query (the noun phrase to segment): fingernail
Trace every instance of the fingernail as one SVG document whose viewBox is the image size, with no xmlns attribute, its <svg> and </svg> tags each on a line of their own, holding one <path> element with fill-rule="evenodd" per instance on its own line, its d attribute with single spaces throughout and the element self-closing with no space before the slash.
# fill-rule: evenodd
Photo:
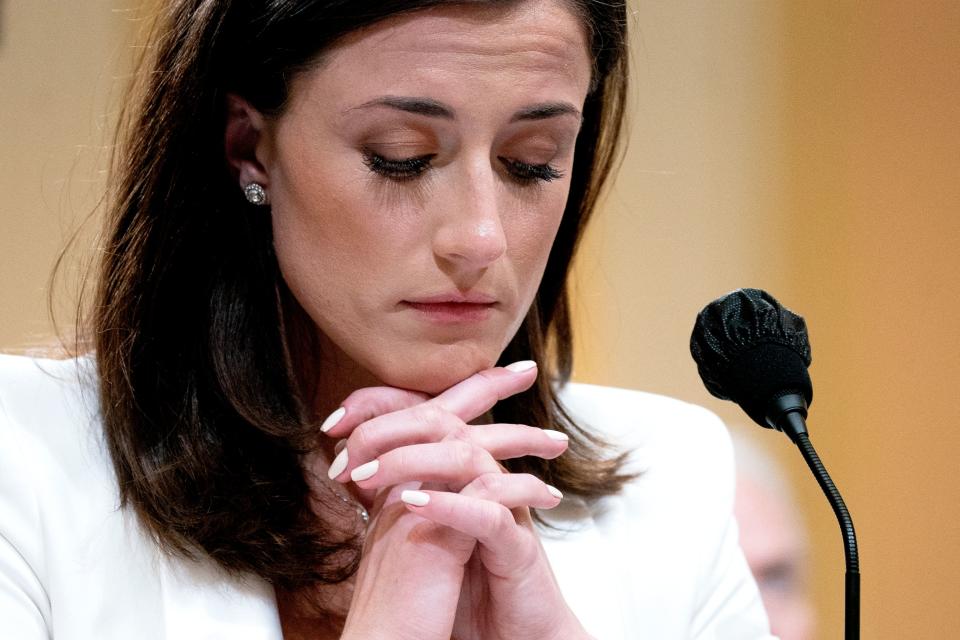
<svg viewBox="0 0 960 640">
<path fill-rule="evenodd" d="M 537 365 L 535 361 L 529 360 L 523 360 L 525 361 L 520 361 L 510 364 L 505 367 L 506 369 L 516 373 L 527 371 L 536 367 Z"/>
<path fill-rule="evenodd" d="M 348 451 L 344 448 L 335 458 L 328 470 L 328 475 L 330 479 L 334 479 L 344 471 L 348 463 Z"/>
<path fill-rule="evenodd" d="M 562 492 L 555 487 L 547 484 L 547 488 L 551 495 L 559 499 L 563 498 Z"/>
<path fill-rule="evenodd" d="M 544 429 L 542 431 L 550 438 L 554 440 L 561 441 L 569 441 L 569 436 L 562 432 L 554 430 Z"/>
<path fill-rule="evenodd" d="M 379 465 L 379 460 L 373 460 L 354 469 L 351 473 L 351 479 L 356 482 L 365 480 L 373 476 L 378 471 Z"/>
<path fill-rule="evenodd" d="M 422 491 L 410 490 L 404 490 L 401 494 L 401 500 L 406 503 L 415 506 L 423 506 L 429 503 L 430 499 L 430 495 Z"/>
<path fill-rule="evenodd" d="M 346 412 L 346 407 L 340 407 L 332 413 L 325 419 L 320 428 L 321 432 L 326 432 L 333 428 L 344 416 Z"/>
<path fill-rule="evenodd" d="M 341 439 L 336 442 L 334 450 L 335 454 L 339 454 L 343 450 L 347 443 L 347 439 Z"/>
</svg>

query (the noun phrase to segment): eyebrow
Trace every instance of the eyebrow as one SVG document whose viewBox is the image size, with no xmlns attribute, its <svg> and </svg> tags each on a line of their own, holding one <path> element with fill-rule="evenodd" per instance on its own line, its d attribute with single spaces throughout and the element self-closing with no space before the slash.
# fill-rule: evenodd
<svg viewBox="0 0 960 640">
<path fill-rule="evenodd" d="M 528 107 L 519 111 L 511 118 L 511 122 L 526 120 L 541 120 L 559 116 L 568 115 L 573 116 L 579 120 L 583 118 L 580 111 L 570 104 L 565 102 L 551 102 Z"/>
<path fill-rule="evenodd" d="M 390 96 L 382 96 L 346 110 L 350 111 L 378 106 L 383 106 L 409 113 L 451 120 L 455 120 L 455 113 L 453 109 L 443 103 L 429 98 Z M 542 120 L 560 116 L 569 115 L 581 119 L 581 112 L 569 102 L 549 102 L 525 107 L 512 116 L 510 122 Z"/>
</svg>

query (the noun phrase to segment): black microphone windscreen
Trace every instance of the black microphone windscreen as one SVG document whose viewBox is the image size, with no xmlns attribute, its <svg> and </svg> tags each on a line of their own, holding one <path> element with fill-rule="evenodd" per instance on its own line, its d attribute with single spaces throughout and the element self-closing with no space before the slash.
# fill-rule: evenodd
<svg viewBox="0 0 960 640">
<path fill-rule="evenodd" d="M 811 361 L 811 352 L 804 319 L 784 307 L 766 292 L 755 289 L 740 289 L 718 299 L 705 307 L 698 315 L 691 338 L 690 349 L 707 390 L 717 398 L 736 401 L 758 424 L 767 427 L 766 414 L 770 400 L 787 393 L 801 393 L 809 404 L 812 400 L 812 386 L 807 369 Z"/>
</svg>

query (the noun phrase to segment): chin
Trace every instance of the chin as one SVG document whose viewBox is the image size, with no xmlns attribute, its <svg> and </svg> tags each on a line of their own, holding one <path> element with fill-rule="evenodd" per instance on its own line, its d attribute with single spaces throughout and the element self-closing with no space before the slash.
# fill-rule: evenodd
<svg viewBox="0 0 960 640">
<path fill-rule="evenodd" d="M 499 354 L 462 348 L 444 348 L 425 356 L 404 358 L 399 358 L 394 362 L 385 364 L 378 378 L 386 385 L 422 392 L 431 395 L 437 395 L 476 373 L 496 365 Z"/>
</svg>

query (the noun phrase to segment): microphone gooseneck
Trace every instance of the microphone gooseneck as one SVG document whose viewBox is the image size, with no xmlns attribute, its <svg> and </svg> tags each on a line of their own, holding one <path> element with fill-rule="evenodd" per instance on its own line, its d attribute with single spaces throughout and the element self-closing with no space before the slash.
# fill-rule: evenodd
<svg viewBox="0 0 960 640">
<path fill-rule="evenodd" d="M 859 640 L 860 598 L 859 556 L 853 523 L 843 499 L 819 458 L 809 438 L 805 421 L 813 395 L 811 382 L 807 368 L 812 361 L 805 321 L 764 291 L 756 289 L 739 289 L 712 302 L 699 313 L 691 336 L 690 349 L 705 387 L 715 397 L 736 402 L 759 425 L 786 433 L 799 449 L 834 511 L 843 535 L 846 571 L 845 600 L 845 640 Z"/>
<path fill-rule="evenodd" d="M 840 526 L 843 537 L 846 570 L 845 579 L 845 640 L 858 640 L 860 636 L 859 631 L 860 609 L 860 582 L 859 559 L 856 536 L 851 516 L 838 490 L 824 467 L 807 434 L 803 433 L 795 441 L 808 466 L 812 471 L 822 490 L 828 499 Z"/>
</svg>

